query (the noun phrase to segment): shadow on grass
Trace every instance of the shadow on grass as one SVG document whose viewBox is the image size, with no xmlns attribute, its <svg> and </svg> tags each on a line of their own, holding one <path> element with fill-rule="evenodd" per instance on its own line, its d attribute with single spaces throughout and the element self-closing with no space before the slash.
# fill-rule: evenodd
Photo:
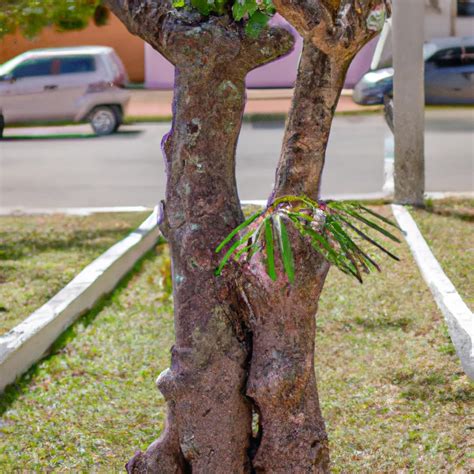
<svg viewBox="0 0 474 474">
<path fill-rule="evenodd" d="M 425 208 L 421 210 L 428 214 L 436 216 L 449 217 L 472 223 L 474 222 L 474 207 L 467 205 L 460 205 L 460 204 L 449 206 L 451 205 L 439 205 L 428 199 L 425 204 Z"/>
<path fill-rule="evenodd" d="M 31 233 L 15 240 L 7 240 L 11 233 L 4 233 L 0 232 L 0 241 L 4 241 L 0 246 L 0 258 L 3 260 L 16 260 L 52 250 L 72 250 L 76 248 L 92 248 L 97 249 L 98 246 L 97 239 L 107 238 L 116 241 L 127 234 L 127 230 L 121 229 L 104 229 L 99 231 L 83 230 L 74 231 L 70 234 L 58 239 L 51 238 L 50 234 Z M 108 240 L 103 247 L 109 248 L 111 244 Z"/>
<path fill-rule="evenodd" d="M 358 325 L 366 329 L 371 330 L 375 330 L 398 329 L 407 330 L 412 323 L 412 321 L 410 318 L 404 317 L 395 318 L 387 316 L 382 316 L 374 318 L 368 318 L 359 316 L 355 316 L 354 322 Z"/>
<path fill-rule="evenodd" d="M 6 387 L 4 391 L 0 396 L 0 416 L 2 416 L 15 401 L 23 394 L 28 391 L 28 388 L 33 379 L 38 375 L 42 363 L 60 354 L 69 342 L 76 337 L 78 326 L 87 327 L 94 321 L 99 313 L 105 308 L 112 304 L 114 301 L 127 286 L 134 276 L 141 271 L 145 262 L 153 258 L 157 247 L 163 246 L 163 241 L 159 241 L 152 250 L 146 253 L 120 281 L 112 292 L 104 296 L 95 304 L 93 308 L 80 317 L 67 329 L 61 334 L 51 346 L 47 354 L 22 375 L 18 377 L 16 381 Z"/>
<path fill-rule="evenodd" d="M 4 136 L 0 141 L 4 142 L 17 141 L 32 141 L 59 140 L 82 139 L 102 139 L 120 136 L 120 137 L 131 136 L 135 136 L 139 135 L 144 132 L 140 130 L 125 130 L 116 132 L 112 135 L 100 136 L 93 133 L 72 133 L 56 134 L 34 135 L 26 135 Z"/>
<path fill-rule="evenodd" d="M 422 373 L 411 370 L 401 370 L 395 372 L 390 382 L 400 387 L 401 391 L 400 393 L 402 397 L 408 400 L 432 400 L 437 399 L 440 403 L 455 402 L 463 402 L 474 401 L 474 390 L 467 388 L 457 387 L 452 379 L 447 380 L 445 372 L 433 370 Z"/>
</svg>

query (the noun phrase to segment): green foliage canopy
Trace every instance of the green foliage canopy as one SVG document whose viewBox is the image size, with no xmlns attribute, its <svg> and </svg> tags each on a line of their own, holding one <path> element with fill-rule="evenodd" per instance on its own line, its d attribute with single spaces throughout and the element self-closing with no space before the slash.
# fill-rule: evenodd
<svg viewBox="0 0 474 474">
<path fill-rule="evenodd" d="M 98 25 L 106 23 L 107 14 L 105 8 L 101 6 L 101 0 L 0 0 L 0 38 L 8 34 L 13 33 L 18 30 L 26 37 L 31 38 L 37 35 L 46 27 L 52 26 L 60 31 L 75 30 L 85 28 L 92 17 Z"/>
<path fill-rule="evenodd" d="M 0 37 L 19 31 L 27 38 L 32 38 L 36 36 L 46 27 L 55 27 L 58 31 L 78 30 L 86 27 L 92 17 L 97 25 L 102 25 L 107 22 L 108 10 L 101 5 L 101 0 L 0 0 Z M 271 0 L 174 0 L 172 5 L 176 8 L 184 8 L 195 9 L 205 16 L 228 13 L 237 21 L 245 21 L 247 34 L 252 37 L 257 37 L 273 15 L 275 11 Z"/>
<path fill-rule="evenodd" d="M 246 33 L 251 37 L 258 37 L 263 28 L 266 26 L 269 20 L 275 14 L 275 9 L 271 0 L 174 0 L 172 5 L 176 8 L 193 8 L 206 17 L 212 14 L 221 15 L 228 12 L 236 21 L 245 21 L 246 25 Z"/>
</svg>

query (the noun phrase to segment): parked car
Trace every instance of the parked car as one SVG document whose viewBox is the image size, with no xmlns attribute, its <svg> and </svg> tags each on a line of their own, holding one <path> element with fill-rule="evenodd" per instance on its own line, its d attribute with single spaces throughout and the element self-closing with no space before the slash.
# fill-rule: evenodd
<svg viewBox="0 0 474 474">
<path fill-rule="evenodd" d="M 83 121 L 90 121 L 93 129 L 99 136 L 115 132 L 122 122 L 125 107 L 131 95 L 124 87 L 128 81 L 128 76 L 120 59 L 112 48 L 99 46 L 79 47 L 30 50 L 12 59 L 0 66 L 0 123 L 10 124 L 14 123 L 68 121 L 78 122 Z"/>
<path fill-rule="evenodd" d="M 474 104 L 474 36 L 472 37 L 454 37 L 438 39 L 424 44 L 425 71 L 425 98 L 427 104 Z M 353 98 L 356 103 L 363 105 L 382 104 L 385 95 L 392 96 L 394 71 L 392 67 L 370 71 L 364 75 L 354 88 Z"/>
<path fill-rule="evenodd" d="M 457 15 L 460 16 L 474 16 L 474 0 L 457 0 Z"/>
</svg>

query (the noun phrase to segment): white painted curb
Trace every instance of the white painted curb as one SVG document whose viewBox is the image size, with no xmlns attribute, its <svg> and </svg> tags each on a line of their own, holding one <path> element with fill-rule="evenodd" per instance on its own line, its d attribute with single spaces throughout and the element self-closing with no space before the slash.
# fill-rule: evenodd
<svg viewBox="0 0 474 474">
<path fill-rule="evenodd" d="M 157 225 L 157 208 L 135 231 L 109 249 L 85 268 L 66 286 L 44 305 L 33 313 L 25 320 L 0 338 L 0 392 L 45 355 L 50 347 L 63 331 L 88 310 L 103 296 L 111 292 L 120 280 L 134 265 L 140 258 L 155 245 L 160 235 Z"/>
<path fill-rule="evenodd" d="M 29 208 L 27 209 L 19 207 L 7 208 L 0 208 L 0 216 L 13 216 L 36 215 L 62 214 L 80 216 L 88 216 L 97 213 L 111 213 L 142 212 L 151 211 L 152 208 L 141 206 L 115 206 L 111 207 L 93 207 L 59 208 Z"/>
<path fill-rule="evenodd" d="M 393 213 L 401 229 L 424 278 L 430 289 L 438 306 L 444 315 L 450 336 L 463 368 L 468 377 L 474 380 L 474 316 L 462 299 L 434 256 L 410 214 L 403 206 L 392 204 Z"/>
</svg>

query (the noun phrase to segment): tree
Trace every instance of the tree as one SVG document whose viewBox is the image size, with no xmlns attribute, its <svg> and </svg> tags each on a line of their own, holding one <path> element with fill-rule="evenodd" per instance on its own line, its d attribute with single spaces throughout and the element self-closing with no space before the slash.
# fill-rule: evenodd
<svg viewBox="0 0 474 474">
<path fill-rule="evenodd" d="M 330 265 L 323 251 L 314 251 L 296 227 L 303 215 L 301 199 L 316 203 L 331 124 L 348 66 L 357 51 L 379 31 L 389 6 L 382 0 L 275 0 L 276 9 L 303 35 L 304 45 L 273 192 L 266 213 L 274 212 L 279 198 L 290 216 L 293 203 L 284 196 L 301 196 L 294 208 L 299 217 L 288 231 L 292 246 L 292 262 L 297 271 L 290 272 L 284 262 L 270 253 L 271 239 L 266 240 L 264 252 L 249 252 L 243 263 L 229 259 L 219 278 L 214 274 L 221 258 L 214 251 L 230 232 L 231 237 L 244 228 L 235 179 L 235 152 L 245 100 L 244 78 L 250 70 L 289 52 L 294 40 L 285 29 L 264 26 L 271 12 L 267 2 L 217 0 L 213 3 L 197 0 L 174 2 L 149 0 L 109 0 L 105 2 L 133 33 L 139 35 L 176 66 L 172 129 L 161 143 L 167 166 L 167 196 L 161 207 L 160 228 L 170 244 L 172 259 L 176 341 L 171 352 L 171 366 L 156 381 L 168 404 L 167 424 L 162 436 L 143 453 L 137 452 L 127 465 L 129 472 L 327 472 L 329 468 L 327 437 L 319 405 L 314 372 L 315 317 L 318 301 Z M 265 225 L 265 234 L 272 236 L 272 226 Z"/>
<path fill-rule="evenodd" d="M 101 0 L 2 0 L 0 7 L 0 38 L 7 34 L 13 33 L 18 30 L 26 37 L 31 38 L 37 35 L 45 27 L 53 26 L 61 31 L 82 29 L 87 26 L 92 17 L 97 25 L 103 25 L 107 20 L 107 11 L 101 4 Z"/>
<path fill-rule="evenodd" d="M 290 52 L 294 39 L 286 29 L 266 26 L 275 9 L 270 0 L 104 0 L 131 32 L 140 36 L 176 66 L 172 129 L 161 142 L 167 166 L 166 200 L 162 203 L 159 225 L 170 246 L 172 259 L 176 342 L 171 351 L 171 367 L 160 375 L 156 384 L 169 404 L 165 432 L 142 453 L 138 451 L 126 466 L 130 472 L 182 473 L 297 472 L 329 472 L 327 436 L 319 404 L 314 371 L 315 316 L 319 298 L 331 263 L 355 277 L 378 266 L 343 230 L 343 225 L 383 250 L 382 246 L 350 222 L 351 217 L 386 235 L 390 235 L 360 212 L 373 213 L 357 205 L 319 203 L 319 187 L 332 120 L 348 66 L 358 50 L 378 32 L 389 9 L 385 0 L 275 0 L 275 7 L 304 37 L 304 46 L 272 194 L 265 210 L 244 221 L 235 181 L 235 153 L 245 102 L 245 75 L 251 70 Z M 0 35 L 20 27 L 30 37 L 49 24 L 68 29 L 84 26 L 100 5 L 97 0 L 6 1 L 0 13 Z M 281 256 L 278 260 L 273 238 L 277 238 Z M 225 258 L 215 249 L 227 251 Z"/>
</svg>

